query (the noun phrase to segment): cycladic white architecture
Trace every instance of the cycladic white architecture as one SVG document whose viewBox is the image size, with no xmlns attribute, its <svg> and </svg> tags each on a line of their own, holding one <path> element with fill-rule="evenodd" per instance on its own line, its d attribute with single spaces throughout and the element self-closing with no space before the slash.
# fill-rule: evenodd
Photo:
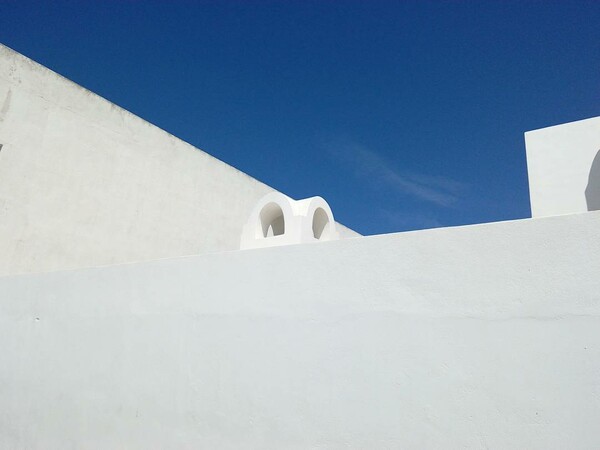
<svg viewBox="0 0 600 450">
<path fill-rule="evenodd" d="M 533 219 L 363 237 L 335 222 L 329 205 L 318 196 L 297 202 L 181 141 L 5 47 L 0 49 L 0 275 L 0 449 L 344 449 L 600 449 L 600 213 L 597 209 L 599 118 L 526 133 Z"/>
<path fill-rule="evenodd" d="M 596 210 L 600 210 L 600 117 L 588 119 L 533 131 L 525 133 L 532 216 L 537 217 L 577 213 Z"/>
<path fill-rule="evenodd" d="M 242 228 L 256 203 L 273 189 L 21 55 L 0 44 L 0 275 L 80 268 L 239 249 Z M 340 237 L 356 237 L 357 233 L 337 223 Z"/>
<path fill-rule="evenodd" d="M 330 207 L 322 197 L 314 197 L 296 201 L 280 193 L 270 193 L 263 197 L 256 205 L 243 229 L 240 245 L 241 249 L 257 248 L 283 245 L 330 241 L 339 239 L 339 237 Z"/>
</svg>

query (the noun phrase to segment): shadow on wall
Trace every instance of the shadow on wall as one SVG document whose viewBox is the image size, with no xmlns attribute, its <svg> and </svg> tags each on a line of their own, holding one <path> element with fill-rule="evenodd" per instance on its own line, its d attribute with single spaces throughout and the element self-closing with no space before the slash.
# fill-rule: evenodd
<svg viewBox="0 0 600 450">
<path fill-rule="evenodd" d="M 588 211 L 600 210 L 600 149 L 596 155 L 591 166 L 587 187 L 585 192 L 587 204 Z"/>
</svg>

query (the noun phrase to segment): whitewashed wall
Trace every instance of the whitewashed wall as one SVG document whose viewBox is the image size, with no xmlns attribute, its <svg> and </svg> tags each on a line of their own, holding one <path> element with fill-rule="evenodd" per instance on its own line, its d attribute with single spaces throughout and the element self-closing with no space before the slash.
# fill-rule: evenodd
<svg viewBox="0 0 600 450">
<path fill-rule="evenodd" d="M 596 210 L 600 210 L 600 117 L 588 119 L 527 132 L 525 136 L 532 217 L 537 217 L 577 213 Z"/>
<path fill-rule="evenodd" d="M 577 215 L 379 236 L 322 243 L 205 255 L 92 269 L 0 278 L 0 449 L 159 449 L 288 448 L 425 449 L 482 448 L 505 449 L 600 449 L 600 212 Z"/>
<path fill-rule="evenodd" d="M 0 44 L 0 201 L 0 275 L 66 269 L 238 249 L 242 228 L 255 203 L 272 189 L 265 185 Z M 343 237 L 358 235 L 340 225 Z"/>
</svg>

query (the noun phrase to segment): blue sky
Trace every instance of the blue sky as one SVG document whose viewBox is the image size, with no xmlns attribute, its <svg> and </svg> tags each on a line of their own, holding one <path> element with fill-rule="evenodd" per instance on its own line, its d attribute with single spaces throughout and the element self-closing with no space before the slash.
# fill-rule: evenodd
<svg viewBox="0 0 600 450">
<path fill-rule="evenodd" d="M 407 2 L 350 1 L 208 2 L 76 2 L 0 1 L 0 41 L 117 104 L 296 199 L 321 194 L 330 204 L 338 220 L 364 234 L 371 234 L 530 217 L 523 132 L 600 115 L 600 1 Z"/>
</svg>

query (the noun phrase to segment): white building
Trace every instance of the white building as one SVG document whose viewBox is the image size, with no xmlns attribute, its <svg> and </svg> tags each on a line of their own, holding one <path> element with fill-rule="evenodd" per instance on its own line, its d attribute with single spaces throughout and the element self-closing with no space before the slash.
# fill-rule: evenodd
<svg viewBox="0 0 600 450">
<path fill-rule="evenodd" d="M 272 189 L 7 48 L 0 48 L 0 449 L 331 448 L 463 448 L 600 448 L 600 210 L 600 140 L 600 117 L 525 133 L 533 219 L 365 237 L 335 223 L 326 203 L 314 199 L 296 204 Z"/>
</svg>

